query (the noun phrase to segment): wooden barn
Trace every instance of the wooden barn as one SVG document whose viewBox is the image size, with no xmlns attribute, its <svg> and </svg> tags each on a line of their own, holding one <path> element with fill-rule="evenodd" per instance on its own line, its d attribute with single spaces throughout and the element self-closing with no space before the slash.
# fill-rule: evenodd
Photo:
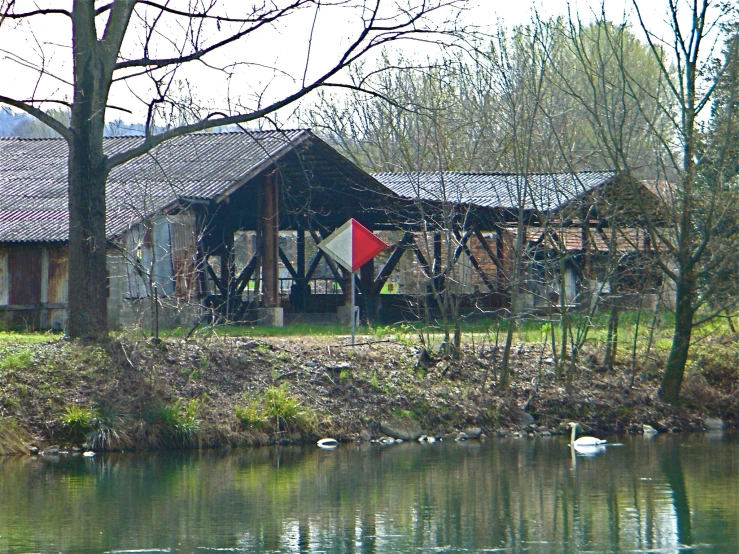
<svg viewBox="0 0 739 554">
<path fill-rule="evenodd" d="M 350 276 L 315 247 L 321 240 L 352 216 L 393 243 L 391 248 L 355 276 L 364 317 L 392 321 L 411 316 L 413 300 L 428 293 L 430 284 L 466 297 L 469 310 L 505 307 L 510 270 L 510 240 L 518 219 L 525 219 L 527 254 L 533 259 L 549 256 L 546 243 L 560 228 L 581 238 L 567 241 L 568 263 L 574 273 L 571 303 L 590 278 L 583 273 L 589 253 L 603 248 L 608 213 L 618 201 L 623 185 L 613 171 L 521 176 L 496 173 L 429 173 L 367 174 L 307 129 L 286 131 L 196 134 L 167 141 L 152 152 L 112 170 L 107 186 L 107 207 L 109 318 L 111 326 L 150 326 L 157 316 L 161 326 L 190 325 L 203 320 L 257 321 L 272 325 L 307 317 L 330 319 L 348 307 Z M 66 179 L 67 145 L 63 139 L 30 139 L 0 138 L 0 326 L 62 329 L 66 321 L 68 279 L 66 250 L 68 219 Z M 133 147 L 141 137 L 106 137 L 105 150 L 110 153 Z M 650 246 L 641 239 L 627 248 L 648 251 Z"/>
</svg>

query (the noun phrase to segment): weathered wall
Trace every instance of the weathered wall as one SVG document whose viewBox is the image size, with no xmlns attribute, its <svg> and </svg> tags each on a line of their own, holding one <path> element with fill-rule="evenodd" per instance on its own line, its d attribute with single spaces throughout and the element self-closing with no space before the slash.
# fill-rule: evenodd
<svg viewBox="0 0 739 554">
<path fill-rule="evenodd" d="M 160 299 L 159 324 L 161 328 L 192 324 L 200 314 L 199 300 L 201 295 L 197 275 L 197 241 L 195 219 L 192 214 L 184 212 L 176 215 L 158 217 L 149 225 L 137 225 L 118 241 L 120 248 L 109 248 L 107 260 L 108 280 L 108 313 L 110 326 L 152 328 L 151 282 L 156 282 Z M 0 248 L 0 328 L 63 330 L 66 321 L 68 296 L 68 256 L 66 246 L 58 244 L 6 244 Z"/>
<path fill-rule="evenodd" d="M 0 247 L 0 328 L 33 329 L 62 329 L 66 318 L 67 286 L 67 251 L 65 245 L 51 244 L 17 244 Z"/>
</svg>

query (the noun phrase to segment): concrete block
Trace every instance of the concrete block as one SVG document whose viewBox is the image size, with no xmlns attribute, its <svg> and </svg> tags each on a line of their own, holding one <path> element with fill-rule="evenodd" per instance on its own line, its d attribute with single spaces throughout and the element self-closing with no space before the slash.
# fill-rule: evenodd
<svg viewBox="0 0 739 554">
<path fill-rule="evenodd" d="M 357 306 L 353 307 L 349 306 L 339 306 L 337 309 L 337 318 L 340 324 L 350 327 L 351 325 L 351 315 L 353 311 L 355 315 L 355 320 L 358 324 L 359 312 L 359 307 Z"/>
<path fill-rule="evenodd" d="M 265 325 L 273 327 L 284 327 L 284 315 L 283 308 L 279 307 L 277 308 L 260 308 L 258 311 L 258 321 L 260 325 Z"/>
</svg>

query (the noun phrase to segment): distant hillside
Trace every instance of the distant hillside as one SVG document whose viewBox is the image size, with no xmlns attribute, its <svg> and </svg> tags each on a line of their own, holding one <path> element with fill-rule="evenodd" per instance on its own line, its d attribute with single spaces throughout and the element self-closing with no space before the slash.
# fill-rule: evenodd
<svg viewBox="0 0 739 554">
<path fill-rule="evenodd" d="M 51 138 L 59 136 L 56 132 L 27 114 L 13 111 L 9 108 L 4 107 L 0 109 L 0 136 L 11 137 L 36 138 Z M 130 124 L 117 120 L 107 124 L 105 132 L 106 136 L 131 136 L 144 134 L 144 123 Z M 68 115 L 61 111 L 55 111 L 51 115 L 61 120 L 68 119 Z"/>
<path fill-rule="evenodd" d="M 0 136 L 18 136 L 14 134 L 15 127 L 21 122 L 29 117 L 23 114 L 14 113 L 8 108 L 2 108 L 0 111 Z"/>
<path fill-rule="evenodd" d="M 0 112 L 0 136 L 7 137 L 38 138 L 54 138 L 60 135 L 31 116 L 21 112 L 13 112 L 9 107 L 1 107 Z M 141 123 L 127 123 L 121 120 L 116 120 L 106 124 L 105 136 L 143 136 L 145 131 L 145 125 Z M 61 121 L 68 122 L 69 118 L 68 112 L 60 110 L 49 110 L 49 114 Z M 212 130 L 212 132 L 236 132 L 240 131 L 240 126 L 227 126 Z M 164 127 L 155 127 L 153 133 L 157 134 L 166 130 Z"/>
</svg>

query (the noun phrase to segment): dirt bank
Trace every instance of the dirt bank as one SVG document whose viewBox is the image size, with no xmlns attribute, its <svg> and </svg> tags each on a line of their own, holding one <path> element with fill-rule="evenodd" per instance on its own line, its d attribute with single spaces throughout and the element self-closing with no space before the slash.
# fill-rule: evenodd
<svg viewBox="0 0 739 554">
<path fill-rule="evenodd" d="M 663 432 L 703 430 L 706 418 L 721 418 L 729 426 L 736 426 L 739 413 L 739 379 L 736 341 L 717 342 L 697 350 L 683 389 L 683 402 L 678 408 L 662 404 L 656 396 L 661 370 L 659 359 L 638 367 L 636 376 L 625 366 L 608 373 L 598 366 L 598 352 L 583 358 L 571 394 L 554 377 L 550 355 L 538 345 L 518 344 L 512 362 L 512 386 L 503 392 L 496 389 L 493 348 L 467 343 L 459 359 L 439 355 L 420 366 L 418 348 L 407 341 L 359 337 L 360 346 L 348 347 L 348 337 L 263 339 L 241 337 L 166 341 L 160 344 L 125 338 L 100 347 L 60 341 L 31 345 L 0 346 L 0 450 L 6 453 L 43 450 L 51 445 L 74 446 L 99 450 L 254 445 L 311 441 L 327 435 L 345 440 L 380 437 L 382 420 L 415 420 L 426 434 L 438 436 L 469 427 L 480 427 L 488 437 L 506 432 L 536 433 L 557 432 L 564 421 L 577 420 L 600 435 L 641 432 L 644 422 Z"/>
</svg>

